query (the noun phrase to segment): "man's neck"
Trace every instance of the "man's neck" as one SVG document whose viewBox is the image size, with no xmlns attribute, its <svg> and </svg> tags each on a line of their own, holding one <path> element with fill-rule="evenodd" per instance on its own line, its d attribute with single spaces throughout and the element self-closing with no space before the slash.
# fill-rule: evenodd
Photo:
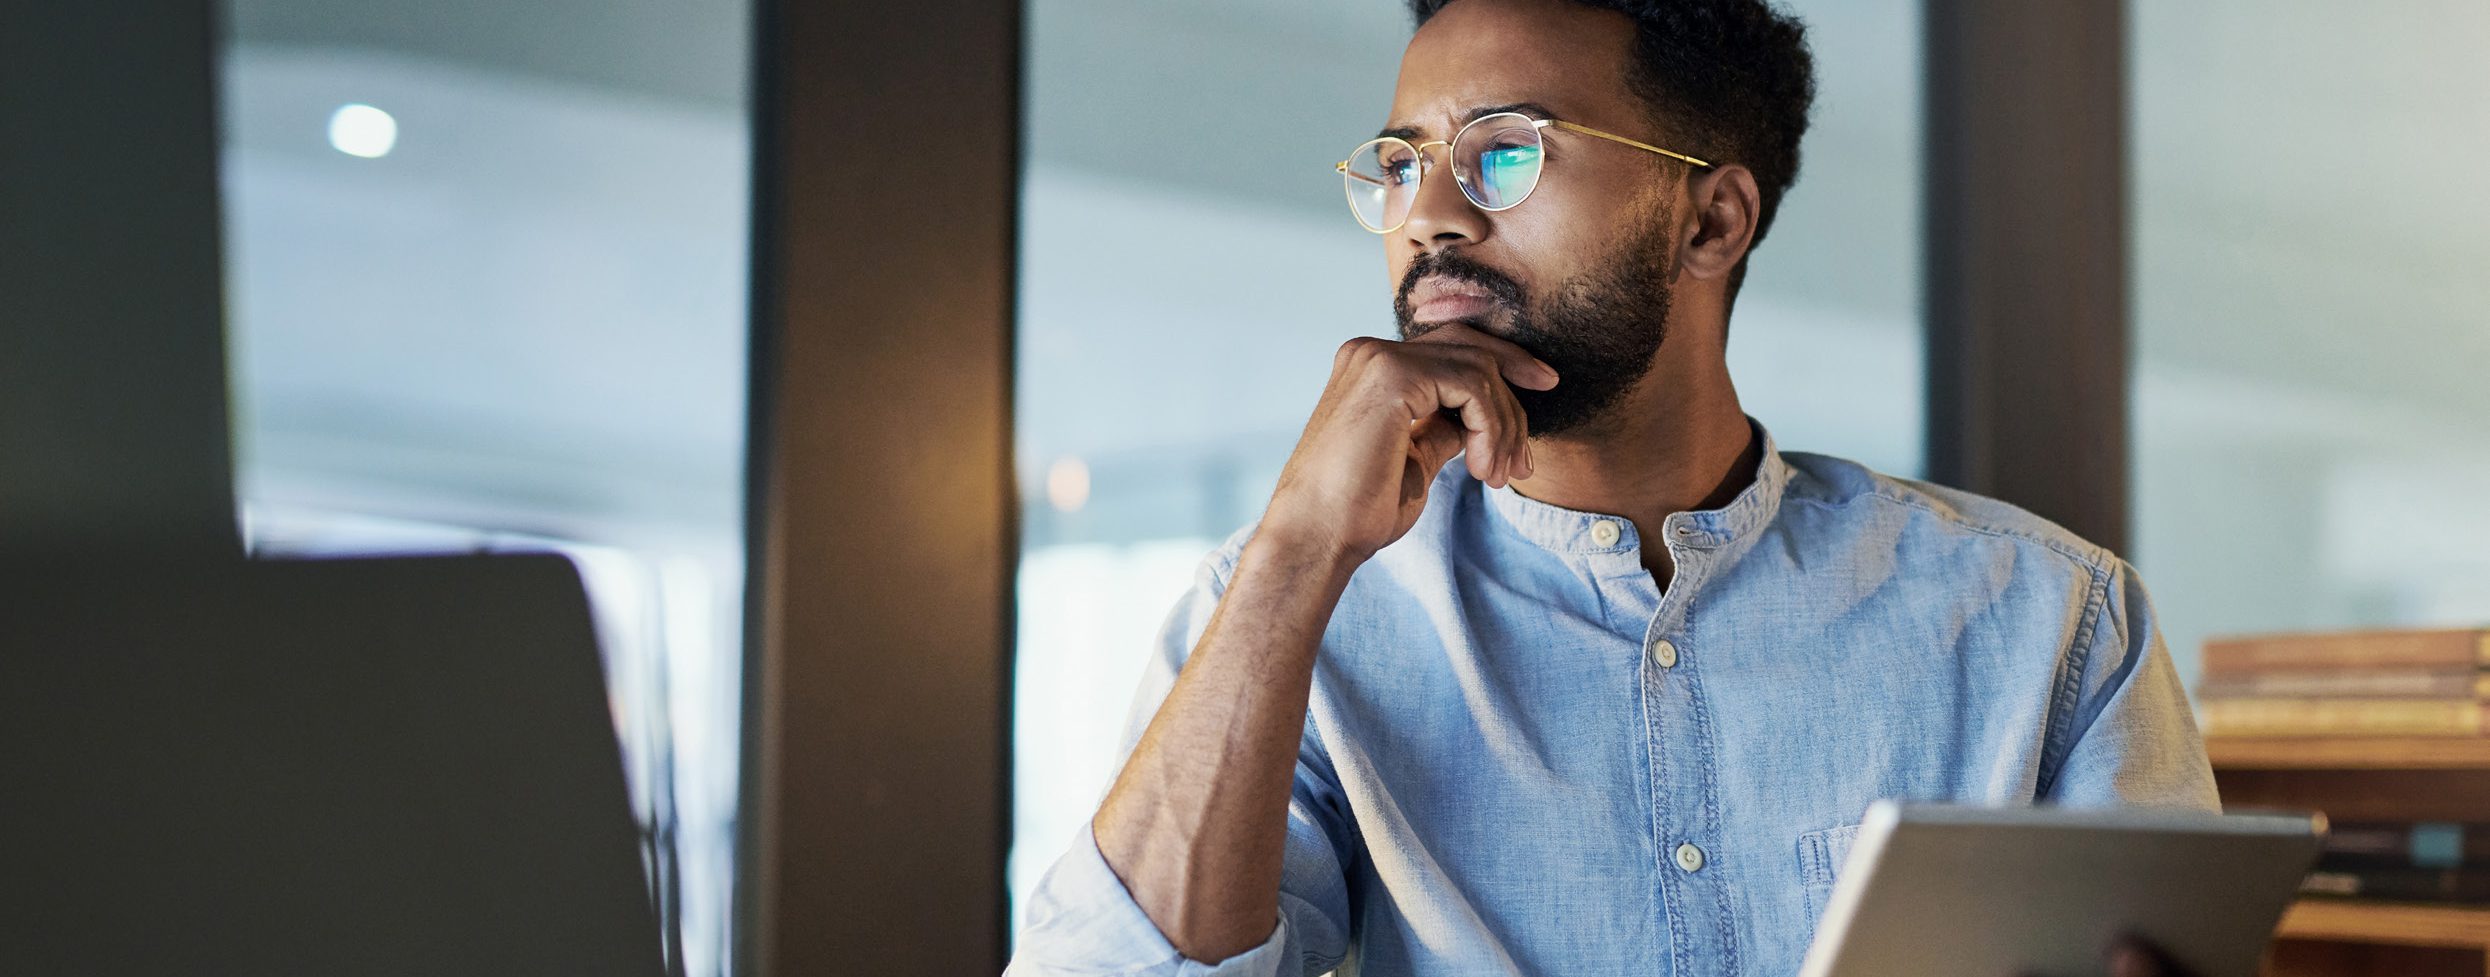
<svg viewBox="0 0 2490 977">
<path fill-rule="evenodd" d="M 1532 441 L 1533 476 L 1512 484 L 1525 497 L 1565 508 L 1628 518 L 1644 542 L 1641 559 L 1665 588 L 1673 573 L 1666 547 L 1658 544 L 1664 519 L 1675 512 L 1714 509 L 1726 505 L 1753 481 L 1763 443 L 1745 417 L 1724 372 L 1689 384 L 1649 376 L 1627 399 L 1585 431 Z"/>
</svg>

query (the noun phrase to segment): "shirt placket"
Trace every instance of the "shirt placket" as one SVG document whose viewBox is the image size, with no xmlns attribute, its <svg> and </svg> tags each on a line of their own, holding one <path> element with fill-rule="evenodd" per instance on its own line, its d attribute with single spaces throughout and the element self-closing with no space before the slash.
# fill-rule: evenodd
<svg viewBox="0 0 2490 977">
<path fill-rule="evenodd" d="M 1648 613 L 1641 619 L 1639 683 L 1651 785 L 1651 836 L 1658 858 L 1654 868 L 1669 945 L 1670 969 L 1673 973 L 1735 975 L 1739 970 L 1732 922 L 1734 915 L 1724 869 L 1715 854 L 1722 834 L 1712 719 L 1702 680 L 1704 647 L 1690 635 L 1688 604 L 1711 569 L 1708 534 L 1681 514 L 1664 523 L 1665 544 L 1673 560 L 1673 581 L 1664 594 L 1646 571 L 1638 576 Z M 1640 571 L 1640 554 L 1627 555 Z"/>
</svg>

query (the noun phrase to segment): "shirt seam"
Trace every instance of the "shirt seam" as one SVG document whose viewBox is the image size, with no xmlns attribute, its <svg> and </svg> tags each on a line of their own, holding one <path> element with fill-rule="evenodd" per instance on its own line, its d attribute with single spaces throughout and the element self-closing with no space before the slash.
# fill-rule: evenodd
<svg viewBox="0 0 2490 977">
<path fill-rule="evenodd" d="M 2095 637 L 2106 603 L 2108 573 L 2096 569 L 2087 596 L 2082 620 L 2072 643 L 2061 657 L 2060 674 L 2053 690 L 2048 722 L 2045 726 L 2043 750 L 2035 788 L 2036 799 L 2047 797 L 2053 789 L 2072 746 L 2070 739 L 2074 713 L 2081 697 L 2082 679 L 2088 668 Z"/>
<path fill-rule="evenodd" d="M 1870 498 L 1919 510 L 1963 531 L 2038 546 L 2071 560 L 2084 569 L 2097 575 L 2105 569 L 2104 554 L 2085 552 L 2059 539 L 1971 521 L 1933 507 L 1921 501 L 1891 494 L 1878 488 L 1844 500 L 1834 501 L 1802 496 L 1785 499 L 1829 510 L 1839 510 L 1862 498 Z"/>
<path fill-rule="evenodd" d="M 1680 665 L 1698 734 L 1707 745 L 1698 758 L 1702 773 L 1706 840 L 1717 846 L 1723 833 L 1716 759 L 1720 754 L 1721 742 L 1712 722 L 1708 700 L 1703 693 L 1702 656 L 1698 655 L 1695 661 L 1681 661 Z M 1708 882 L 1715 892 L 1720 917 L 1723 965 L 1722 973 L 1733 977 L 1740 973 L 1738 920 L 1729 886 L 1729 877 L 1715 866 L 1715 874 Z M 1691 617 L 1690 607 L 1685 614 Z"/>
<path fill-rule="evenodd" d="M 1638 679 L 1635 692 L 1645 727 L 1642 743 L 1649 779 L 1642 794 L 1648 813 L 1649 832 L 1652 839 L 1656 886 L 1664 940 L 1670 951 L 1666 956 L 1668 974 L 1684 970 L 1686 952 L 1679 937 L 1683 929 L 1683 900 L 1675 896 L 1676 878 L 1671 873 L 1670 849 L 1662 824 L 1663 817 L 1658 794 L 1663 782 L 1661 752 L 1656 745 L 1658 737 L 1658 715 L 1652 704 L 1655 665 L 1647 654 L 1638 654 Z"/>
<path fill-rule="evenodd" d="M 2111 563 L 2107 553 L 2087 553 L 2059 539 L 1971 521 L 1932 506 L 1923 501 L 1893 494 L 1880 485 L 1844 500 L 1834 501 L 1799 495 L 1787 496 L 1783 502 L 1798 502 L 1835 512 L 1860 499 L 1873 499 L 1918 510 L 1964 532 L 2040 547 L 2072 562 L 2090 578 L 2082 616 L 2071 643 L 2058 657 L 2058 673 L 2053 683 L 2034 788 L 2036 800 L 2049 796 L 2073 747 L 2069 739 L 2082 691 L 2081 687 L 2104 606 Z"/>
</svg>

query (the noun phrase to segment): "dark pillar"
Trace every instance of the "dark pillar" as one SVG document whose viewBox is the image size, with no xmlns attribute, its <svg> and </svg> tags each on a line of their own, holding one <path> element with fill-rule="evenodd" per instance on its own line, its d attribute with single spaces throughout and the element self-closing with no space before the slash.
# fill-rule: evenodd
<svg viewBox="0 0 2490 977">
<path fill-rule="evenodd" d="M 1006 943 L 1005 852 L 1009 835 L 1009 664 L 1016 551 L 1010 426 L 1021 9 L 1019 0 L 934 0 L 911 4 L 763 3 L 757 22 L 753 551 L 744 892 L 739 963 L 757 975 L 952 975 L 999 972 Z"/>
<path fill-rule="evenodd" d="M 2115 551 L 2127 543 L 2129 382 L 2127 282 L 2124 15 L 2118 0 L 2042 3 L 1930 0 L 1927 9 L 1926 171 L 1929 376 L 1929 467 L 1933 480 L 2017 503 Z"/>
<path fill-rule="evenodd" d="M 11 4 L 0 18 L 0 167 L 0 549 L 137 548 L 239 553 L 229 452 L 221 289 L 212 5 L 198 0 L 134 0 L 130 2 Z"/>
</svg>

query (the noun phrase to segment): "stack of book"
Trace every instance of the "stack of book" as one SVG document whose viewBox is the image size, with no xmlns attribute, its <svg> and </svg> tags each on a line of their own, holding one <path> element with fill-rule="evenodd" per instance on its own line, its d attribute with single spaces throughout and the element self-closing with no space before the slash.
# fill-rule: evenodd
<svg viewBox="0 0 2490 977">
<path fill-rule="evenodd" d="M 2431 822 L 2339 822 L 2333 825 L 2317 866 L 2302 884 L 2304 894 L 2412 901 L 2490 903 L 2490 825 Z"/>
<path fill-rule="evenodd" d="M 2206 736 L 2482 736 L 2485 732 L 2485 702 L 2490 702 L 2490 628 L 2283 634 L 2209 640 L 2205 643 L 2199 694 L 2201 718 Z"/>
</svg>

